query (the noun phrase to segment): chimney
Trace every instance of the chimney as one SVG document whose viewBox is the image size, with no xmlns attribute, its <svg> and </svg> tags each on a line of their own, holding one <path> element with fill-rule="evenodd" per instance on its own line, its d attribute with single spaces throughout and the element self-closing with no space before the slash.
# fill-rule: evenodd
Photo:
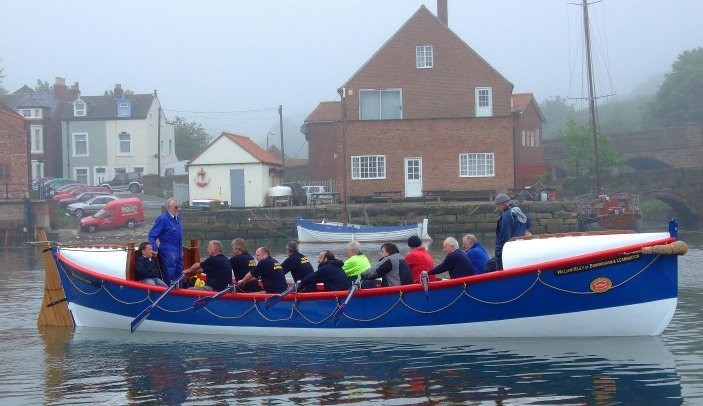
<svg viewBox="0 0 703 406">
<path fill-rule="evenodd" d="M 63 100 L 67 95 L 67 88 L 65 84 L 65 79 L 61 77 L 55 77 L 54 92 L 54 96 L 56 100 Z"/>
<path fill-rule="evenodd" d="M 121 84 L 117 83 L 119 84 L 115 84 L 115 87 L 113 92 L 113 96 L 115 100 L 118 100 L 122 98 L 123 96 L 123 90 L 121 86 Z"/>
<path fill-rule="evenodd" d="M 437 0 L 437 16 L 447 27 L 448 25 L 448 11 L 447 0 Z"/>
</svg>

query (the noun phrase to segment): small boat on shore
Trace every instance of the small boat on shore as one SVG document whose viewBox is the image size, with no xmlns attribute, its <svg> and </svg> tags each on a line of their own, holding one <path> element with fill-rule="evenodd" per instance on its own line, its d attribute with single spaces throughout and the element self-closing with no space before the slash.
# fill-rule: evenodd
<svg viewBox="0 0 703 406">
<path fill-rule="evenodd" d="M 296 220 L 298 239 L 301 242 L 347 242 L 351 241 L 368 242 L 382 242 L 405 241 L 412 236 L 418 236 L 422 240 L 432 240 L 428 234 L 428 220 L 424 219 L 422 223 L 394 226 L 370 226 L 346 223 L 321 221 L 317 222 L 298 217 Z"/>
<path fill-rule="evenodd" d="M 346 291 L 321 291 L 310 293 L 289 293 L 269 308 L 267 300 L 277 295 L 261 293 L 221 293 L 159 287 L 131 280 L 133 248 L 75 247 L 54 246 L 51 251 L 52 262 L 46 264 L 47 280 L 58 279 L 49 272 L 57 272 L 64 298 L 48 304 L 52 306 L 64 300 L 75 326 L 134 330 L 134 322 L 149 308 L 149 317 L 144 319 L 139 331 L 231 335 L 325 337 L 571 337 L 660 335 L 671 321 L 677 305 L 678 285 L 678 256 L 686 252 L 686 244 L 677 240 L 677 224 L 672 220 L 669 233 L 581 233 L 531 236 L 508 242 L 504 248 L 503 258 L 505 270 L 455 279 L 430 282 L 425 292 L 422 284 Z M 47 292 L 57 291 L 47 283 Z"/>
</svg>

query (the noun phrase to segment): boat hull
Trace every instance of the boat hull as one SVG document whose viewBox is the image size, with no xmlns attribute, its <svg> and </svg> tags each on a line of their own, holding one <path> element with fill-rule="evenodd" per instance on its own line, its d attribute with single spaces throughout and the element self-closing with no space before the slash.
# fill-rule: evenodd
<svg viewBox="0 0 703 406">
<path fill-rule="evenodd" d="M 264 302 L 266 294 L 226 294 L 196 313 L 193 309 L 194 300 L 213 293 L 176 289 L 160 301 L 138 331 L 182 333 L 272 336 L 343 337 L 563 337 L 660 335 L 672 319 L 677 303 L 677 256 L 634 253 L 637 247 L 627 246 L 591 254 L 459 279 L 431 282 L 427 297 L 419 284 L 358 291 L 335 323 L 335 314 L 347 291 L 292 294 L 267 311 Z M 132 320 L 163 293 L 165 289 L 98 273 L 84 268 L 57 252 L 56 261 L 70 310 L 77 326 L 129 329 Z"/>
<path fill-rule="evenodd" d="M 347 242 L 351 241 L 368 242 L 406 241 L 410 236 L 417 236 L 424 240 L 429 240 L 430 238 L 427 232 L 427 219 L 420 223 L 401 226 L 386 226 L 370 227 L 354 225 L 345 225 L 338 223 L 318 223 L 299 218 L 296 221 L 298 240 L 305 243 L 318 242 Z"/>
</svg>

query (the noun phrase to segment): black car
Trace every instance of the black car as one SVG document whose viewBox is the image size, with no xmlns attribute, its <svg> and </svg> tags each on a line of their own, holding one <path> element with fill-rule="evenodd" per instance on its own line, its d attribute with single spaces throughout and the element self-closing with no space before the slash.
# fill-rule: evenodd
<svg viewBox="0 0 703 406">
<path fill-rule="evenodd" d="M 305 191 L 300 183 L 296 182 L 288 182 L 281 185 L 286 186 L 292 188 L 292 202 L 294 206 L 303 205 L 307 204 L 307 196 Z"/>
<path fill-rule="evenodd" d="M 140 193 L 143 189 L 142 172 L 130 172 L 128 173 L 117 173 L 113 179 L 113 180 L 106 182 L 100 184 L 102 186 L 108 187 L 112 192 L 121 191 L 129 191 L 133 193 Z"/>
</svg>

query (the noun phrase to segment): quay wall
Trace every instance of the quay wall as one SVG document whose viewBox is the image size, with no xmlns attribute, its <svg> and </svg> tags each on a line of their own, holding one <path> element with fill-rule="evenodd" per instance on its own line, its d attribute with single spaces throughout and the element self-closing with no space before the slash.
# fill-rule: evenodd
<svg viewBox="0 0 703 406">
<path fill-rule="evenodd" d="M 341 221 L 342 209 L 339 205 L 243 209 L 186 208 L 182 212 L 184 239 L 198 239 L 204 242 L 214 239 L 222 241 L 228 253 L 228 242 L 237 237 L 249 240 L 274 239 L 295 239 L 297 234 L 295 224 L 296 217 L 333 221 Z M 448 236 L 452 236 L 460 240 L 464 234 L 475 234 L 489 250 L 494 245 L 496 221 L 498 217 L 492 202 L 472 203 L 435 203 L 429 204 L 387 203 L 356 205 L 348 206 L 352 223 L 379 225 L 393 225 L 421 222 L 424 217 L 429 220 L 429 233 L 435 243 L 439 243 Z M 576 208 L 574 202 L 568 201 L 558 202 L 523 202 L 518 205 L 532 218 L 533 226 L 531 230 L 533 234 L 577 231 Z"/>
</svg>

